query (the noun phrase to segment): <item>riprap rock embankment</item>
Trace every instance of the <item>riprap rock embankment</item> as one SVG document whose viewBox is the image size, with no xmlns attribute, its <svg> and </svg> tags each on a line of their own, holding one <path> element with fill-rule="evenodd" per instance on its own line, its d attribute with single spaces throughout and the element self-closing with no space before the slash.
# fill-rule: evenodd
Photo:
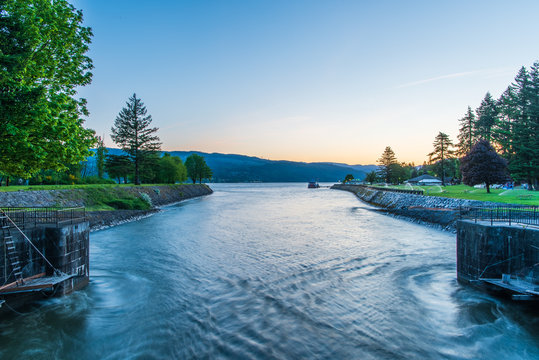
<svg viewBox="0 0 539 360">
<path fill-rule="evenodd" d="M 428 196 L 397 192 L 387 191 L 359 185 L 351 185 L 335 184 L 331 188 L 352 192 L 359 198 L 368 203 L 384 209 L 391 213 L 412 218 L 431 223 L 438 224 L 446 228 L 454 228 L 456 221 L 459 217 L 459 209 L 469 207 L 492 206 L 497 204 L 491 202 L 487 203 L 473 200 L 446 198 L 434 196 Z"/>
</svg>

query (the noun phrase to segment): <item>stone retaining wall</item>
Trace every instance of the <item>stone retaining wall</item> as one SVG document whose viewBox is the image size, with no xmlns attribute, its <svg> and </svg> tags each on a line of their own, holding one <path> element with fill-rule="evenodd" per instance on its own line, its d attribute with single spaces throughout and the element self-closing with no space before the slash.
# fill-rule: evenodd
<svg viewBox="0 0 539 360">
<path fill-rule="evenodd" d="M 454 229 L 459 216 L 459 207 L 474 207 L 498 205 L 504 205 L 490 202 L 489 203 L 473 200 L 446 198 L 441 197 L 410 194 L 386 191 L 358 185 L 347 185 L 337 184 L 332 186 L 332 189 L 345 190 L 353 193 L 362 200 L 368 203 L 382 208 L 392 213 L 431 223 L 438 224 L 444 227 Z"/>
<path fill-rule="evenodd" d="M 150 215 L 158 210 L 155 207 L 171 204 L 192 198 L 211 194 L 213 192 L 211 188 L 204 184 L 193 184 L 183 185 L 176 185 L 134 186 L 133 187 L 121 186 L 106 188 L 106 191 L 117 193 L 121 192 L 136 196 L 143 194 L 147 194 L 151 199 L 154 209 L 148 210 L 124 210 L 102 211 L 93 211 L 87 212 L 89 222 L 91 230 L 95 230 L 115 225 Z M 44 190 L 28 191 L 0 192 L 0 207 L 69 207 L 90 206 L 88 194 L 85 189 L 63 189 L 59 190 Z"/>
<path fill-rule="evenodd" d="M 0 207 L 71 207 L 90 206 L 88 194 L 85 188 L 77 189 L 43 190 L 0 192 Z M 185 185 L 129 186 L 105 187 L 105 191 L 121 193 L 127 193 L 135 196 L 139 196 L 144 193 L 149 195 L 154 206 L 160 206 L 180 201 L 186 199 L 212 193 L 212 190 L 206 184 L 193 184 Z M 90 185 L 87 189 L 91 189 Z"/>
</svg>

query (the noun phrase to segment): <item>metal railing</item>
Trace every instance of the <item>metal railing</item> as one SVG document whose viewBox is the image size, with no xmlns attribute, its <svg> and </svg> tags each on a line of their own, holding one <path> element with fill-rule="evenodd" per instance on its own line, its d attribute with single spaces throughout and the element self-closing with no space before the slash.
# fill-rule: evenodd
<svg viewBox="0 0 539 360">
<path fill-rule="evenodd" d="M 62 208 L 38 207 L 31 208 L 10 207 L 6 208 L 1 208 L 0 215 L 0 226 L 4 227 L 6 226 L 10 227 L 13 226 L 6 216 L 20 227 L 33 226 L 48 224 L 52 224 L 57 226 L 67 224 L 71 224 L 87 220 L 86 219 L 86 212 L 84 207 Z"/>
<path fill-rule="evenodd" d="M 460 207 L 460 219 L 467 219 L 476 221 L 489 221 L 492 226 L 496 222 L 508 222 L 510 226 L 513 223 L 524 224 L 536 226 L 539 226 L 539 206 L 517 205 L 506 205 L 499 205 L 475 207 Z"/>
</svg>

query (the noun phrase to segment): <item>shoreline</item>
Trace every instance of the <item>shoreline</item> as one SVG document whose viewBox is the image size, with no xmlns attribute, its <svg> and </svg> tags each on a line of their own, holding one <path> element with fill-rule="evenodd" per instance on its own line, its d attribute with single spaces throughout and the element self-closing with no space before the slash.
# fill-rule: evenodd
<svg viewBox="0 0 539 360">
<path fill-rule="evenodd" d="M 456 223 L 460 216 L 459 211 L 459 207 L 478 207 L 488 205 L 492 206 L 499 203 L 485 202 L 476 200 L 458 199 L 393 192 L 356 185 L 352 185 L 334 184 L 331 189 L 347 191 L 354 194 L 362 201 L 370 205 L 375 206 L 378 210 L 383 211 L 391 215 L 410 220 L 423 225 L 440 226 L 444 231 L 456 232 Z"/>
<path fill-rule="evenodd" d="M 206 184 L 197 184 L 193 185 L 188 185 L 190 192 L 181 191 L 177 191 L 167 194 L 166 199 L 156 199 L 152 198 L 153 208 L 146 210 L 121 210 L 99 211 L 90 211 L 86 213 L 90 224 L 90 232 L 94 232 L 127 223 L 139 220 L 153 215 L 159 212 L 163 211 L 163 207 L 180 203 L 184 201 L 212 194 L 213 190 Z M 160 196 L 164 187 L 152 187 L 152 191 L 149 194 Z M 161 190 L 158 193 L 155 189 Z M 185 190 L 183 187 L 179 190 Z"/>
<path fill-rule="evenodd" d="M 152 215 L 160 211 L 162 207 L 172 205 L 190 199 L 212 194 L 213 190 L 207 184 L 172 184 L 168 185 L 155 185 L 136 187 L 112 187 L 98 190 L 103 192 L 102 196 L 111 198 L 127 196 L 132 197 L 147 197 L 152 207 L 146 210 L 124 210 L 120 209 L 110 210 L 86 211 L 86 216 L 92 232 L 129 222 L 138 220 Z M 7 192 L 0 192 L 0 203 L 4 207 L 20 207 L 24 208 L 47 207 L 59 208 L 80 207 L 90 207 L 94 205 L 87 189 L 76 188 L 78 189 L 38 190 Z"/>
</svg>

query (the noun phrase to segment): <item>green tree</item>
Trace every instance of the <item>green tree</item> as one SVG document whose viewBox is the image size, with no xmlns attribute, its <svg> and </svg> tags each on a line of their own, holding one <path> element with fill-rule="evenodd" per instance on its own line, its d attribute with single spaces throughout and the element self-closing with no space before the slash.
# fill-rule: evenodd
<svg viewBox="0 0 539 360">
<path fill-rule="evenodd" d="M 140 164 L 139 173 L 140 171 L 140 177 L 139 179 L 141 183 L 157 183 L 161 182 L 159 177 L 160 175 L 161 164 L 160 161 L 160 152 L 156 151 L 149 153 L 145 156 Z"/>
<path fill-rule="evenodd" d="M 489 92 L 487 92 L 479 107 L 476 110 L 477 115 L 477 119 L 474 125 L 474 136 L 477 140 L 483 138 L 490 142 L 491 140 L 492 130 L 497 121 L 498 110 L 496 104 L 496 103 Z"/>
<path fill-rule="evenodd" d="M 464 156 L 470 151 L 473 146 L 475 142 L 474 130 L 475 126 L 475 116 L 470 106 L 469 106 L 466 114 L 463 118 L 459 120 L 460 125 L 459 130 L 458 139 L 457 150 L 456 154 L 460 156 Z"/>
<path fill-rule="evenodd" d="M 105 162 L 108 151 L 104 144 L 103 138 L 98 136 L 97 138 L 96 159 L 97 175 L 99 179 L 103 179 L 105 171 Z"/>
<path fill-rule="evenodd" d="M 182 161 L 179 157 L 173 156 L 166 152 L 160 160 L 159 181 L 159 182 L 166 183 L 174 183 L 177 181 L 182 182 L 187 179 L 187 170 Z"/>
<path fill-rule="evenodd" d="M 133 165 L 131 160 L 129 156 L 125 155 L 113 155 L 111 154 L 106 156 L 105 169 L 109 177 L 115 179 L 120 183 L 123 177 L 124 183 L 128 183 L 128 177 L 133 171 Z"/>
<path fill-rule="evenodd" d="M 487 193 L 490 193 L 490 186 L 497 183 L 502 183 L 508 180 L 507 169 L 507 164 L 506 160 L 496 153 L 494 149 L 487 140 L 483 139 L 479 140 L 467 155 L 461 159 L 461 169 L 463 177 L 463 183 L 471 186 L 484 183 L 486 184 Z"/>
<path fill-rule="evenodd" d="M 457 180 L 457 182 L 460 181 L 461 176 L 460 169 L 460 160 L 457 158 L 448 158 L 450 159 L 445 159 L 444 164 L 443 171 L 442 168 L 442 162 L 438 161 L 431 165 L 431 171 L 435 176 L 442 177 L 442 173 L 447 177 L 452 178 Z"/>
<path fill-rule="evenodd" d="M 404 162 L 400 163 L 395 163 L 391 165 L 391 170 L 392 176 L 391 174 L 392 182 L 395 183 L 401 183 L 410 178 L 414 168 L 412 164 L 407 164 Z"/>
<path fill-rule="evenodd" d="M 377 182 L 378 178 L 376 171 L 372 171 L 366 174 L 365 181 L 368 182 L 372 184 Z"/>
<path fill-rule="evenodd" d="M 434 151 L 428 154 L 429 158 L 429 162 L 432 164 L 440 160 L 441 172 L 440 176 L 443 184 L 445 185 L 445 163 L 447 159 L 454 157 L 454 151 L 449 148 L 454 146 L 447 134 L 440 132 L 435 138 L 433 143 Z"/>
<path fill-rule="evenodd" d="M 347 174 L 344 179 L 343 182 L 344 183 L 346 183 L 354 179 L 354 176 L 351 174 Z"/>
<path fill-rule="evenodd" d="M 381 179 L 387 183 L 392 183 L 393 178 L 393 174 L 395 169 L 394 164 L 398 164 L 397 159 L 394 152 L 388 145 L 381 156 L 377 161 L 379 165 L 378 166 L 378 173 Z"/>
<path fill-rule="evenodd" d="M 185 166 L 187 170 L 187 174 L 194 184 L 197 180 L 201 183 L 203 179 L 211 179 L 212 175 L 212 171 L 206 163 L 203 157 L 197 154 L 192 154 L 185 160 Z"/>
<path fill-rule="evenodd" d="M 0 4 L 0 136 L 0 172 L 13 176 L 28 178 L 42 169 L 64 170 L 68 165 L 78 163 L 90 155 L 89 149 L 95 142 L 93 131 L 83 128 L 82 116 L 88 114 L 85 99 L 75 99 L 77 88 L 91 83 L 92 60 L 85 55 L 89 48 L 92 33 L 90 28 L 82 26 L 82 13 L 65 0 L 2 0 Z"/>
<path fill-rule="evenodd" d="M 539 189 L 539 139 L 537 135 L 539 131 L 539 63 L 535 62 L 528 73 L 525 67 L 521 68 L 514 81 L 502 95 L 499 101 L 501 116 L 495 132 L 495 136 L 503 155 L 509 162 L 509 167 L 512 177 L 516 180 L 525 180 L 530 185 L 529 189 Z"/>
<path fill-rule="evenodd" d="M 199 182 L 202 183 L 202 180 L 205 179 L 211 180 L 213 176 L 213 172 L 209 166 L 204 161 L 202 175 L 199 179 Z"/>
<path fill-rule="evenodd" d="M 133 94 L 126 103 L 126 107 L 121 110 L 115 121 L 114 125 L 111 129 L 112 133 L 111 137 L 118 146 L 128 154 L 134 165 L 134 183 L 140 186 L 140 170 L 144 163 L 151 158 L 154 152 L 161 149 L 159 139 L 155 134 L 159 129 L 155 127 L 153 128 L 149 127 L 152 121 L 151 115 L 147 115 L 147 110 L 140 98 Z"/>
</svg>

